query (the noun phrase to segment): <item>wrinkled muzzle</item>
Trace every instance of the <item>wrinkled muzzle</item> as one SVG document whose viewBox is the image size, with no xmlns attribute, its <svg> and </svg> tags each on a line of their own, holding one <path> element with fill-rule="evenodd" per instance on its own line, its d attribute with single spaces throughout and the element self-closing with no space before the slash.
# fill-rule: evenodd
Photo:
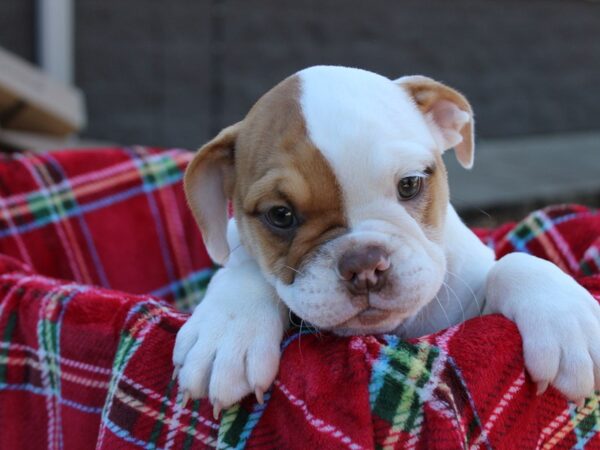
<svg viewBox="0 0 600 450">
<path fill-rule="evenodd" d="M 302 264 L 292 284 L 277 281 L 276 288 L 281 298 L 296 315 L 317 327 L 343 334 L 379 333 L 392 331 L 406 319 L 411 317 L 434 298 L 443 283 L 446 266 L 444 254 L 439 246 L 425 239 L 421 241 L 398 235 L 372 231 L 346 234 L 323 245 Z"/>
</svg>

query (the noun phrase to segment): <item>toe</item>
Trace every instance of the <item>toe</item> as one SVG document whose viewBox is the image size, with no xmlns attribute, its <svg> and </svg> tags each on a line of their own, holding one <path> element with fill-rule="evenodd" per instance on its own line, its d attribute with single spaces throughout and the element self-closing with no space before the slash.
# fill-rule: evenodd
<svg viewBox="0 0 600 450">
<path fill-rule="evenodd" d="M 561 360 L 558 374 L 553 384 L 559 390 L 570 400 L 575 401 L 579 401 L 583 398 L 588 397 L 593 393 L 594 387 L 594 370 L 592 360 L 589 354 L 585 352 L 570 352 L 564 354 Z"/>
<path fill-rule="evenodd" d="M 179 384 L 181 389 L 189 391 L 192 398 L 201 398 L 207 396 L 209 379 L 215 354 L 212 346 L 202 345 L 199 340 L 191 349 L 185 358 L 185 361 L 179 372 Z"/>
<path fill-rule="evenodd" d="M 600 350 L 595 348 L 591 348 L 590 353 L 593 362 L 594 382 L 594 388 L 596 391 L 600 390 Z"/>
<path fill-rule="evenodd" d="M 183 365 L 186 356 L 198 339 L 198 335 L 196 327 L 192 320 L 188 320 L 181 328 L 177 334 L 172 359 L 174 364 L 177 366 Z"/>
<path fill-rule="evenodd" d="M 215 359 L 209 385 L 209 396 L 210 400 L 213 405 L 218 405 L 223 408 L 227 408 L 233 404 L 238 402 L 252 391 L 246 377 L 244 358 L 245 349 L 235 349 L 226 344 L 218 352 Z"/>
<path fill-rule="evenodd" d="M 531 338 L 524 337 L 524 359 L 527 370 L 531 377 L 538 385 L 538 390 L 545 385 L 554 380 L 559 370 L 560 358 L 560 347 L 554 340 L 548 337 L 540 336 L 535 336 Z"/>
<path fill-rule="evenodd" d="M 253 343 L 248 350 L 246 360 L 246 371 L 249 384 L 256 393 L 257 390 L 262 393 L 268 390 L 277 375 L 280 359 L 280 350 L 278 341 L 266 340 L 258 340 Z"/>
</svg>

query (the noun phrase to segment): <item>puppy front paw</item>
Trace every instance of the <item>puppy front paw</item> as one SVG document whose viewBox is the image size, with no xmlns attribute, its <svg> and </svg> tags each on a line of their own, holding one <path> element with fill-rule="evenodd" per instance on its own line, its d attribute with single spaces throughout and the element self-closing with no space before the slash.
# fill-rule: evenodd
<svg viewBox="0 0 600 450">
<path fill-rule="evenodd" d="M 531 377 L 538 385 L 538 394 L 542 394 L 549 385 L 553 385 L 568 399 L 582 405 L 585 398 L 593 395 L 594 391 L 600 389 L 600 306 L 581 301 L 575 309 L 555 309 L 554 314 L 547 311 L 537 311 L 534 316 L 517 318 L 517 324 L 522 333 L 525 365 Z"/>
<path fill-rule="evenodd" d="M 538 294 L 525 301 L 531 305 L 520 310 L 516 317 L 516 321 L 522 336 L 525 365 L 531 377 L 538 384 L 538 394 L 543 392 L 550 383 L 570 400 L 582 405 L 586 397 L 593 395 L 595 390 L 600 390 L 600 307 L 591 295 L 573 279 L 569 278 L 557 283 L 551 280 L 547 281 L 552 287 L 551 291 L 546 291 L 535 301 Z"/>
<path fill-rule="evenodd" d="M 178 332 L 173 353 L 173 361 L 180 388 L 184 391 L 184 404 L 190 398 L 195 399 L 208 397 L 213 405 L 216 419 L 221 410 L 238 402 L 248 394 L 254 393 L 261 404 L 264 392 L 272 385 L 278 371 L 280 356 L 280 343 L 283 335 L 285 312 L 278 299 L 273 297 L 271 288 L 253 281 L 251 286 L 245 286 L 244 277 L 236 277 L 235 283 L 222 276 L 210 285 L 206 296 L 189 319 Z"/>
<path fill-rule="evenodd" d="M 490 313 L 499 312 L 515 322 L 522 336 L 525 365 L 531 377 L 537 384 L 539 393 L 544 392 L 548 385 L 553 385 L 568 399 L 580 405 L 600 387 L 600 306 L 590 293 L 559 268 L 547 261 L 523 253 L 511 253 L 496 262 L 488 279 L 487 291 Z"/>
<path fill-rule="evenodd" d="M 254 323 L 242 317 L 229 318 L 222 315 L 204 314 L 200 311 L 197 320 L 189 320 L 180 330 L 177 336 L 173 357 L 173 361 L 178 373 L 179 387 L 193 399 L 208 397 L 215 408 L 215 417 L 220 410 L 236 403 L 248 394 L 255 393 L 258 401 L 262 403 L 262 395 L 270 386 L 274 380 L 278 370 L 280 355 L 279 346 L 283 332 L 275 326 Z"/>
</svg>

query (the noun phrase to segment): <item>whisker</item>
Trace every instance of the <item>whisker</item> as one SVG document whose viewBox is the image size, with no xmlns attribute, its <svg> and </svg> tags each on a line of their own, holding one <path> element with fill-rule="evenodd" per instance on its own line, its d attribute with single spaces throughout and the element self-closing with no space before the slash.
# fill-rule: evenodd
<svg viewBox="0 0 600 450">
<path fill-rule="evenodd" d="M 478 209 L 478 211 L 485 215 L 489 219 L 493 219 L 492 215 L 486 211 L 482 209 Z"/>
<path fill-rule="evenodd" d="M 301 359 L 303 359 L 302 356 L 301 344 L 302 332 L 302 328 L 304 321 L 305 320 L 301 319 L 300 324 L 299 334 L 298 339 L 298 344 L 300 356 Z"/>
<path fill-rule="evenodd" d="M 462 322 L 464 323 L 466 319 L 465 311 L 459 297 L 458 296 L 454 290 L 445 282 L 444 283 L 444 284 L 447 290 L 447 292 L 451 292 L 454 297 L 458 303 L 459 306 L 462 314 Z"/>
<path fill-rule="evenodd" d="M 459 331 L 464 325 L 464 323 L 466 319 L 465 314 L 465 312 L 459 297 L 458 297 L 453 289 L 445 282 L 443 284 L 446 290 L 449 302 L 451 300 L 450 295 L 450 293 L 452 293 L 454 297 L 454 299 L 458 302 L 462 315 L 462 320 L 459 325 Z"/>
<path fill-rule="evenodd" d="M 449 317 L 445 309 L 442 304 L 437 295 L 434 297 L 438 304 L 442 310 L 446 318 L 448 323 L 448 327 L 451 327 L 452 325 L 450 321 Z"/>
<path fill-rule="evenodd" d="M 288 312 L 289 322 L 294 326 L 299 326 L 302 325 L 295 322 L 293 314 L 291 310 L 289 309 L 288 308 Z"/>
<path fill-rule="evenodd" d="M 311 324 L 306 322 L 304 322 L 306 328 L 310 331 L 316 334 L 320 337 L 322 337 L 322 333 L 318 328 Z"/>
<path fill-rule="evenodd" d="M 478 312 L 478 316 L 481 317 L 483 312 L 480 304 L 476 295 L 469 284 L 462 278 L 456 274 L 448 270 L 446 272 L 451 275 L 453 276 L 464 284 L 470 292 L 472 296 L 477 307 Z"/>
<path fill-rule="evenodd" d="M 231 255 L 232 253 L 244 245 L 240 243 L 229 251 L 226 258 L 227 260 Z"/>
<path fill-rule="evenodd" d="M 318 271 L 313 271 L 310 275 L 310 276 L 320 280 L 327 280 L 329 279 L 326 274 L 322 273 Z M 306 276 L 306 273 L 287 265 L 283 265 L 283 267 L 296 273 L 300 275 L 301 276 Z"/>
<path fill-rule="evenodd" d="M 284 265 L 284 267 L 293 271 L 301 275 L 304 275 L 304 273 L 290 266 L 286 265 Z"/>
</svg>

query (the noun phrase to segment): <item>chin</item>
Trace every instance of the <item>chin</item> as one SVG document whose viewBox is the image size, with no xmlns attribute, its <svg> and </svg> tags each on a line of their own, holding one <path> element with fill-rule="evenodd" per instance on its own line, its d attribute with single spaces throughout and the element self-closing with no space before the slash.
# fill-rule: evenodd
<svg viewBox="0 0 600 450">
<path fill-rule="evenodd" d="M 376 308 L 368 308 L 342 323 L 330 328 L 330 331 L 339 336 L 367 335 L 374 334 L 383 334 L 390 333 L 396 330 L 410 315 L 401 312 L 390 310 L 383 310 Z"/>
</svg>

